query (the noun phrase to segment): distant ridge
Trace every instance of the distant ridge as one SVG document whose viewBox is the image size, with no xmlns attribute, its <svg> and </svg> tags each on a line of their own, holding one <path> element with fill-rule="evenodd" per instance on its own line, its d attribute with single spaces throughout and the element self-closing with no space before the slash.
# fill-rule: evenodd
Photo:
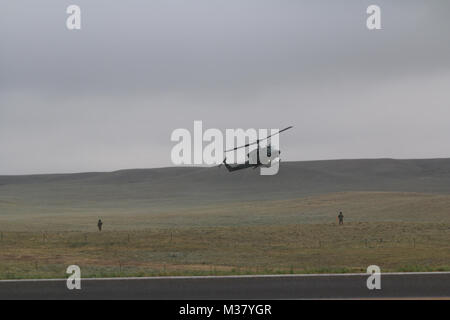
<svg viewBox="0 0 450 320">
<path fill-rule="evenodd" d="M 405 192 L 450 193 L 450 158 L 443 159 L 422 159 L 406 160 L 384 159 L 331 160 L 311 161 L 281 162 L 279 174 L 272 176 L 261 176 L 258 170 L 249 169 L 230 173 L 223 168 L 185 167 L 174 167 L 150 169 L 135 169 L 106 172 L 12 176 L 0 176 L 0 200 L 16 198 L 26 201 L 52 203 L 55 199 L 88 201 L 93 203 L 120 199 L 130 201 L 142 201 L 157 204 L 161 202 L 182 204 L 231 200 L 239 200 L 243 201 L 290 198 L 309 195 L 346 191 L 394 191 Z"/>
</svg>

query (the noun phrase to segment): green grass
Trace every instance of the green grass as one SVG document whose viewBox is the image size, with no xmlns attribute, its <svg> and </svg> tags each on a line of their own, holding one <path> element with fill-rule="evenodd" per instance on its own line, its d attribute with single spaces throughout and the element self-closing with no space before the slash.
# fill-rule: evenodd
<svg viewBox="0 0 450 320">
<path fill-rule="evenodd" d="M 102 208 L 65 205 L 38 208 L 35 214 L 32 207 L 3 199 L 0 205 L 0 278 L 64 278 L 67 266 L 74 264 L 81 266 L 83 277 L 191 275 L 281 274 L 304 273 L 333 273 L 364 272 L 369 265 L 376 264 L 384 271 L 435 271 L 450 270 L 450 195 L 386 192 L 343 192 L 281 200 L 232 202 L 213 205 L 205 204 L 174 208 L 145 208 L 121 205 Z M 337 210 L 344 210 L 345 226 L 337 226 Z M 96 221 L 100 216 L 104 222 L 104 232 L 96 231 Z"/>
<path fill-rule="evenodd" d="M 429 223 L 392 223 L 388 222 L 370 223 L 357 222 L 339 226 L 335 224 L 311 224 L 276 226 L 200 227 L 120 231 L 92 232 L 48 232 L 44 238 L 42 233 L 28 232 L 5 232 L 0 243 L 0 278 L 61 278 L 65 276 L 65 269 L 72 264 L 81 266 L 83 277 L 148 276 L 179 275 L 226 275 L 251 274 L 334 273 L 363 272 L 371 264 L 379 265 L 383 271 L 433 271 L 450 270 L 450 247 L 449 224 Z"/>
<path fill-rule="evenodd" d="M 369 265 L 376 264 L 384 271 L 438 271 L 450 269 L 450 159 L 414 160 L 370 159 L 302 162 L 285 162 L 277 175 L 264 177 L 254 170 L 242 170 L 232 174 L 217 168 L 175 168 L 128 170 L 106 173 L 85 173 L 70 175 L 0 176 L 0 278 L 64 278 L 67 265 L 76 264 L 81 267 L 83 277 L 255 274 L 328 273 L 364 272 Z M 344 212 L 345 226 L 337 226 L 337 215 L 340 210 Z M 104 232 L 97 232 L 96 224 L 100 217 L 104 223 Z"/>
</svg>

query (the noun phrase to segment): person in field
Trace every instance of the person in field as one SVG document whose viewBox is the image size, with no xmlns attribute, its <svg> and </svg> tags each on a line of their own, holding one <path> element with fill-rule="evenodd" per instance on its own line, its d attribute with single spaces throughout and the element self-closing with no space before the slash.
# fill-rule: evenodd
<svg viewBox="0 0 450 320">
<path fill-rule="evenodd" d="M 102 231 L 102 227 L 103 223 L 101 219 L 100 220 L 99 218 L 98 223 L 97 225 L 100 232 Z"/>
<path fill-rule="evenodd" d="M 343 225 L 343 221 L 344 217 L 342 212 L 340 212 L 338 216 L 339 224 L 339 225 Z"/>
</svg>

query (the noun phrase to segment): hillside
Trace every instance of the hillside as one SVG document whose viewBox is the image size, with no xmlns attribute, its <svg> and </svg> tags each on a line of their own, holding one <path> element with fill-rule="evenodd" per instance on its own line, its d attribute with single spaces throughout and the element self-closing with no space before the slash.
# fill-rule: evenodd
<svg viewBox="0 0 450 320">
<path fill-rule="evenodd" d="M 277 200 L 345 191 L 390 191 L 450 194 L 450 159 L 400 160 L 384 159 L 372 160 L 340 160 L 293 162 L 283 162 L 277 175 L 271 176 L 260 176 L 258 170 L 249 169 L 230 173 L 223 168 L 200 168 L 184 167 L 122 170 L 113 172 L 16 176 L 0 176 L 0 208 L 10 207 L 14 204 L 24 204 L 36 206 L 113 207 L 147 207 L 174 207 L 232 201 Z"/>
<path fill-rule="evenodd" d="M 274 176 L 260 176 L 258 169 L 229 173 L 223 168 L 171 168 L 122 170 L 117 172 L 19 176 L 0 176 L 0 232 L 2 236 L 0 255 L 0 278 L 64 277 L 67 266 L 75 263 L 82 266 L 85 277 L 234 274 L 310 272 L 360 272 L 375 261 L 385 271 L 420 271 L 449 270 L 450 216 L 450 159 L 420 160 L 376 159 L 297 162 L 282 163 L 279 174 Z M 338 226 L 335 217 L 342 209 L 345 217 L 344 226 Z M 104 222 L 103 231 L 98 233 L 97 222 L 100 217 Z"/>
</svg>

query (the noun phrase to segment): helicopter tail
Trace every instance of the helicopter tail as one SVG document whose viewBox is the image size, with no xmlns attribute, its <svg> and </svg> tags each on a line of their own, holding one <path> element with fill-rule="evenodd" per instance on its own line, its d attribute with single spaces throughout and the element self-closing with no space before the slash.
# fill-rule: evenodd
<svg viewBox="0 0 450 320">
<path fill-rule="evenodd" d="M 236 169 L 233 166 L 229 165 L 226 161 L 226 156 L 223 161 L 219 166 L 219 168 L 222 167 L 223 164 L 229 172 L 233 171 Z"/>
</svg>

